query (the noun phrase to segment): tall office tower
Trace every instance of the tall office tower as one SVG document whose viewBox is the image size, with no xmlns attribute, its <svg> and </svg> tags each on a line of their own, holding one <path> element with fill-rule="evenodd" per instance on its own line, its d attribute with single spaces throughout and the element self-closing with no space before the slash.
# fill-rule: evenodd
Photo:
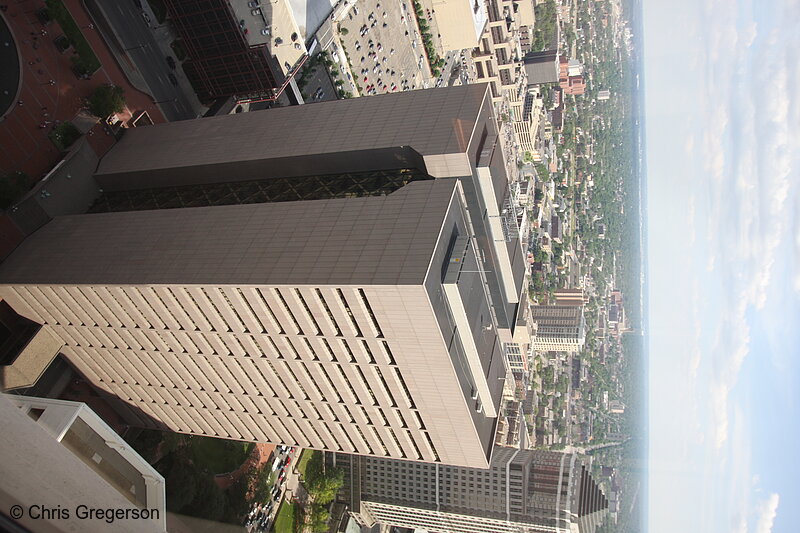
<svg viewBox="0 0 800 533">
<path fill-rule="evenodd" d="M 331 454 L 327 464 L 343 468 L 345 476 L 345 493 L 351 514 L 363 525 L 371 526 L 376 523 L 427 530 L 433 533 L 536 533 L 567 532 L 592 533 L 603 520 L 608 511 L 608 501 L 584 464 L 575 454 L 497 447 L 489 469 L 463 468 L 436 464 L 338 454 Z"/>
<path fill-rule="evenodd" d="M 123 211 L 58 217 L 33 234 L 0 267 L 0 295 L 18 314 L 44 327 L 63 342 L 62 355 L 111 400 L 131 424 L 234 439 L 287 443 L 328 450 L 484 467 L 489 463 L 505 371 L 499 335 L 514 335 L 525 267 L 520 242 L 504 232 L 499 212 L 509 188 L 502 161 L 494 151 L 496 129 L 486 85 L 424 91 L 172 123 L 129 133 L 101 162 L 96 179 L 104 191 L 92 211 Z"/>
<path fill-rule="evenodd" d="M 530 319 L 536 326 L 536 335 L 533 341 L 533 349 L 540 351 L 552 351 L 579 352 L 585 342 L 585 320 L 582 306 L 562 305 L 538 305 L 530 307 Z"/>
</svg>

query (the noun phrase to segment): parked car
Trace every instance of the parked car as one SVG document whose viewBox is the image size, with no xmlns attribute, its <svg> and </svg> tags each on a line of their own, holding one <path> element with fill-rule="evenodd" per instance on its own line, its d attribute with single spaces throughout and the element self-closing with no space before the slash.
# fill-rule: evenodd
<svg viewBox="0 0 800 533">
<path fill-rule="evenodd" d="M 166 59 L 166 61 L 169 67 L 174 70 L 176 67 L 177 66 L 175 60 L 172 56 L 167 56 Z"/>
<path fill-rule="evenodd" d="M 177 86 L 178 85 L 178 81 L 176 77 L 173 73 L 169 73 L 168 76 L 169 79 L 171 83 L 175 86 Z"/>
</svg>

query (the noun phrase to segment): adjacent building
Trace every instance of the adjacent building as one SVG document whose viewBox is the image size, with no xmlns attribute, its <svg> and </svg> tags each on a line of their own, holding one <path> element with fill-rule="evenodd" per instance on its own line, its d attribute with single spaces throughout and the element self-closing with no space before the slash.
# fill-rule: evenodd
<svg viewBox="0 0 800 533">
<path fill-rule="evenodd" d="M 276 100 L 288 87 L 287 95 L 291 103 L 298 103 L 299 91 L 291 79 L 308 56 L 302 33 L 296 22 L 289 0 L 254 1 L 242 0 L 164 0 L 172 24 L 180 36 L 180 45 L 188 56 L 182 67 L 202 100 L 232 96 L 241 101 Z"/>
<path fill-rule="evenodd" d="M 17 504 L 31 510 L 18 518 L 17 524 L 38 531 L 107 531 L 110 523 L 105 518 L 93 519 L 81 518 L 81 513 L 89 508 L 102 510 L 113 509 L 117 515 L 111 517 L 115 532 L 166 532 L 165 479 L 84 403 L 0 394 L 0 421 L 4 430 L 0 436 L 0 451 L 4 460 L 0 466 L 0 477 L 4 480 L 0 490 L 0 503 L 6 510 Z"/>
<path fill-rule="evenodd" d="M 536 305 L 530 307 L 530 319 L 536 326 L 536 335 L 533 341 L 533 349 L 539 351 L 551 351 L 578 352 L 583 346 L 585 339 L 585 321 L 583 307 L 571 305 Z"/>
<path fill-rule="evenodd" d="M 540 52 L 531 52 L 525 55 L 523 59 L 524 68 L 530 85 L 539 85 L 558 82 L 560 70 L 559 63 L 559 56 L 557 50 L 549 50 Z"/>
<path fill-rule="evenodd" d="M 61 355 L 94 385 L 132 425 L 241 440 L 285 443 L 326 450 L 481 467 L 488 467 L 506 371 L 500 336 L 511 338 L 517 326 L 525 272 L 521 243 L 500 212 L 510 190 L 497 144 L 496 121 L 486 85 L 397 94 L 172 123 L 129 133 L 101 162 L 95 178 L 102 193 L 89 214 L 57 217 L 28 238 L 0 267 L 0 296 L 14 311 L 60 341 Z"/>
<path fill-rule="evenodd" d="M 608 511 L 608 501 L 583 462 L 574 454 L 497 446 L 489 469 L 462 468 L 435 464 L 339 454 L 330 454 L 327 464 L 343 469 L 345 477 L 345 499 L 353 516 L 363 525 L 370 526 L 376 524 L 425 530 L 438 533 L 536 533 L 567 532 L 592 533 L 603 520 Z"/>
</svg>

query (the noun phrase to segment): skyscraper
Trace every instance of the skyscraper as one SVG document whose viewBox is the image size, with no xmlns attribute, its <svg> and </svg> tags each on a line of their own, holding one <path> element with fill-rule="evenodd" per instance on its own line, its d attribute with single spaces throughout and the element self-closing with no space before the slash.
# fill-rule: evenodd
<svg viewBox="0 0 800 533">
<path fill-rule="evenodd" d="M 536 334 L 533 344 L 533 349 L 541 351 L 555 351 L 578 352 L 583 346 L 585 339 L 585 320 L 582 306 L 566 305 L 538 305 L 530 307 L 530 319 L 536 326 Z"/>
<path fill-rule="evenodd" d="M 327 464 L 342 468 L 345 475 L 345 496 L 353 516 L 363 525 L 370 526 L 377 523 L 401 527 L 422 529 L 438 533 L 538 533 L 564 531 L 591 533 L 602 521 L 608 511 L 608 501 L 583 462 L 574 454 L 536 450 L 523 450 L 497 446 L 489 469 L 463 468 L 445 465 L 339 454 L 331 454 Z"/>
<path fill-rule="evenodd" d="M 489 461 L 505 371 L 498 333 L 515 329 L 524 274 L 520 241 L 502 230 L 500 207 L 509 191 L 501 157 L 494 150 L 497 134 L 485 85 L 387 96 L 306 106 L 169 124 L 130 134 L 101 162 L 96 178 L 104 191 L 92 210 L 100 214 L 58 217 L 31 236 L 0 268 L 0 296 L 21 315 L 55 334 L 63 343 L 63 356 L 110 399 L 132 424 L 235 439 L 286 443 L 344 452 L 485 467 Z"/>
</svg>

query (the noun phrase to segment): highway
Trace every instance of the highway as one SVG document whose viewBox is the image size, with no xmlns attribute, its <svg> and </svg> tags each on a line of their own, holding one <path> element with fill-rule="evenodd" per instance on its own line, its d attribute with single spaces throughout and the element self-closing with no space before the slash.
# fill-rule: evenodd
<svg viewBox="0 0 800 533">
<path fill-rule="evenodd" d="M 147 85 L 155 102 L 169 121 L 197 118 L 189 99 L 179 86 L 174 86 L 168 76 L 173 72 L 166 62 L 166 56 L 155 39 L 154 31 L 159 31 L 166 36 L 166 28 L 156 28 L 157 22 L 151 15 L 149 24 L 142 15 L 142 11 L 135 0 L 86 0 L 85 4 L 96 20 L 104 19 L 112 26 L 118 42 L 109 42 L 109 46 L 114 47 L 131 59 Z M 183 78 L 182 73 L 175 72 L 176 76 Z M 98 9 L 97 5 L 101 6 L 102 10 Z"/>
</svg>

